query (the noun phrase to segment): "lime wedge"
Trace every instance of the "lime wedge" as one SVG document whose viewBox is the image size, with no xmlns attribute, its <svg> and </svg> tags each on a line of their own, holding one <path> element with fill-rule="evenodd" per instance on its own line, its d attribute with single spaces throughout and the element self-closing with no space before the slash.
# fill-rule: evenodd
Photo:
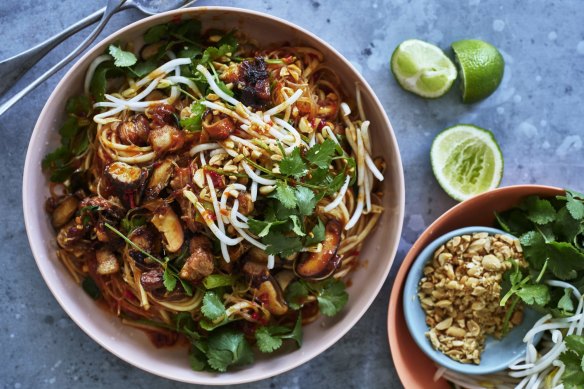
<svg viewBox="0 0 584 389">
<path fill-rule="evenodd" d="M 473 103 L 484 99 L 493 93 L 497 88 L 501 82 L 504 72 L 504 60 L 498 49 L 486 42 L 479 40 L 463 40 L 452 43 L 452 48 L 455 55 L 455 60 L 460 69 L 462 81 L 461 85 L 462 93 L 462 98 L 464 103 Z"/>
<path fill-rule="evenodd" d="M 440 48 L 429 43 L 414 39 L 403 41 L 394 51 L 391 60 L 391 69 L 396 79 L 402 88 L 413 93 L 426 98 L 436 98 L 444 95 L 451 87 L 457 75 L 456 69 L 453 63 L 444 53 Z"/>
<path fill-rule="evenodd" d="M 441 187 L 455 200 L 462 201 L 476 195 L 497 187 L 501 181 L 504 163 L 500 148 L 491 132 L 473 125 L 461 124 L 446 129 L 437 135 L 433 142 L 431 149 L 431 163 L 434 174 Z"/>
</svg>

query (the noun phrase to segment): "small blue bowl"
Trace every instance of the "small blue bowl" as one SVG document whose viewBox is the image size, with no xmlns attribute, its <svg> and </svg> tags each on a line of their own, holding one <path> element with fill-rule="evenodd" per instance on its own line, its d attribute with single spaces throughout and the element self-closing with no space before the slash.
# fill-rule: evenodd
<svg viewBox="0 0 584 389">
<path fill-rule="evenodd" d="M 464 364 L 452 359 L 441 352 L 434 349 L 425 334 L 429 329 L 425 321 L 425 315 L 418 297 L 418 290 L 419 282 L 423 275 L 424 265 L 432 258 L 434 251 L 453 237 L 480 232 L 486 232 L 490 234 L 498 234 L 511 235 L 498 229 L 480 226 L 463 228 L 452 231 L 436 239 L 425 248 L 416 259 L 409 271 L 403 293 L 403 299 L 404 313 L 407 325 L 416 343 L 430 358 L 440 365 L 454 371 L 466 374 L 487 374 L 503 370 L 525 354 L 525 345 L 522 339 L 542 315 L 530 309 L 524 309 L 524 317 L 522 323 L 518 326 L 513 328 L 506 336 L 500 340 L 487 336 L 484 349 L 481 355 L 481 364 Z M 535 345 L 540 339 L 541 333 L 534 340 Z"/>
</svg>

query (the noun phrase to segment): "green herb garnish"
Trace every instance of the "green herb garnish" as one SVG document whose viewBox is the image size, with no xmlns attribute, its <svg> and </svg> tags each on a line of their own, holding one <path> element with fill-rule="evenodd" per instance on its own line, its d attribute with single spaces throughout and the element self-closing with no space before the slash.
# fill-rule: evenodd
<svg viewBox="0 0 584 389">
<path fill-rule="evenodd" d="M 302 346 L 302 324 L 301 315 L 298 315 L 294 328 L 291 329 L 283 326 L 264 326 L 256 330 L 255 336 L 259 350 L 264 353 L 270 353 L 280 348 L 283 343 L 283 340 L 288 339 L 294 340 L 299 348 Z"/>
<path fill-rule="evenodd" d="M 128 67 L 132 66 L 136 64 L 137 60 L 136 56 L 132 52 L 122 50 L 118 45 L 111 44 L 108 49 L 110 54 L 114 59 L 114 65 L 118 67 Z"/>
<path fill-rule="evenodd" d="M 529 270 L 521 270 L 513 260 L 513 267 L 504 275 L 508 288 L 500 303 L 503 307 L 511 297 L 514 304 L 516 299 L 541 312 L 551 313 L 555 316 L 564 316 L 573 314 L 574 308 L 571 291 L 567 289 L 562 292 L 550 289 L 544 281 L 557 279 L 564 280 L 582 280 L 584 276 L 584 250 L 578 245 L 578 241 L 584 234 L 584 195 L 567 189 L 566 195 L 553 198 L 527 197 L 515 208 L 496 215 L 499 225 L 508 232 L 518 237 L 523 248 L 524 256 L 529 266 Z"/>
<path fill-rule="evenodd" d="M 88 276 L 88 277 L 84 278 L 82 282 L 82 287 L 85 292 L 93 299 L 96 300 L 100 298 L 101 297 L 101 293 L 99 288 L 95 282 L 92 278 Z"/>
<path fill-rule="evenodd" d="M 326 316 L 333 316 L 340 312 L 346 304 L 348 300 L 348 295 L 345 289 L 345 285 L 342 281 L 332 278 L 326 280 L 317 282 L 310 282 L 302 280 L 296 281 L 288 286 L 285 293 L 286 300 L 290 308 L 297 310 L 303 306 L 308 296 L 313 294 L 317 299 L 319 308 L 321 313 Z"/>
<path fill-rule="evenodd" d="M 61 127 L 59 131 L 61 138 L 61 146 L 52 152 L 46 155 L 42 162 L 42 168 L 51 174 L 49 179 L 53 182 L 65 182 L 71 175 L 71 174 L 81 167 L 81 162 L 78 157 L 82 156 L 88 148 L 89 144 L 89 137 L 88 130 L 91 124 L 89 118 L 92 113 L 91 101 L 85 96 L 76 96 L 71 98 L 67 101 L 66 108 L 67 118 Z"/>
</svg>

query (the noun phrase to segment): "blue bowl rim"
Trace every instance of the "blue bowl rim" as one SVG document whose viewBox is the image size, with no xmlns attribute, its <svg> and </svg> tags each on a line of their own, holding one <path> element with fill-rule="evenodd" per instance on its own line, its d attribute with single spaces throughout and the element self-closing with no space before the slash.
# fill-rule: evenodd
<svg viewBox="0 0 584 389">
<path fill-rule="evenodd" d="M 492 373 L 503 370 L 526 353 L 524 348 L 513 355 L 513 360 L 502 360 L 498 363 L 481 366 L 482 365 L 466 364 L 454 360 L 437 350 L 433 348 L 424 333 L 420 333 L 413 325 L 414 320 L 410 314 L 411 310 L 405 308 L 411 305 L 412 294 L 407 291 L 415 291 L 416 301 L 419 306 L 419 298 L 417 298 L 418 285 L 420 278 L 414 276 L 419 272 L 415 270 L 421 269 L 438 247 L 454 237 L 473 233 L 486 232 L 490 234 L 501 234 L 516 238 L 515 236 L 505 231 L 491 227 L 481 226 L 470 226 L 457 229 L 449 232 L 437 238 L 427 245 L 420 253 L 413 262 L 408 272 L 403 291 L 403 308 L 405 321 L 412 337 L 420 349 L 430 358 L 439 365 L 460 373 L 476 375 Z"/>
</svg>

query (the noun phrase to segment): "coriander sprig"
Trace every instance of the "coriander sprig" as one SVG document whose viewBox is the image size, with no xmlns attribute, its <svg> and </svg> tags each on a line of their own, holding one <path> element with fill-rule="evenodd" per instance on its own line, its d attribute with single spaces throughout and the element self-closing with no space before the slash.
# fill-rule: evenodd
<svg viewBox="0 0 584 389">
<path fill-rule="evenodd" d="M 523 248 L 524 257 L 529 266 L 529 271 L 520 269 L 514 260 L 512 268 L 505 275 L 510 288 L 501 299 L 500 303 L 502 307 L 512 298 L 512 302 L 505 319 L 507 323 L 516 304 L 520 301 L 540 311 L 551 313 L 555 316 L 562 316 L 573 313 L 572 297 L 565 290 L 563 294 L 552 291 L 545 281 L 552 280 L 570 281 L 576 288 L 582 288 L 584 276 L 584 249 L 577 243 L 584 238 L 584 195 L 567 189 L 565 195 L 548 198 L 530 196 L 524 199 L 517 207 L 502 213 L 496 214 L 497 221 L 504 230 L 518 237 Z"/>
</svg>

